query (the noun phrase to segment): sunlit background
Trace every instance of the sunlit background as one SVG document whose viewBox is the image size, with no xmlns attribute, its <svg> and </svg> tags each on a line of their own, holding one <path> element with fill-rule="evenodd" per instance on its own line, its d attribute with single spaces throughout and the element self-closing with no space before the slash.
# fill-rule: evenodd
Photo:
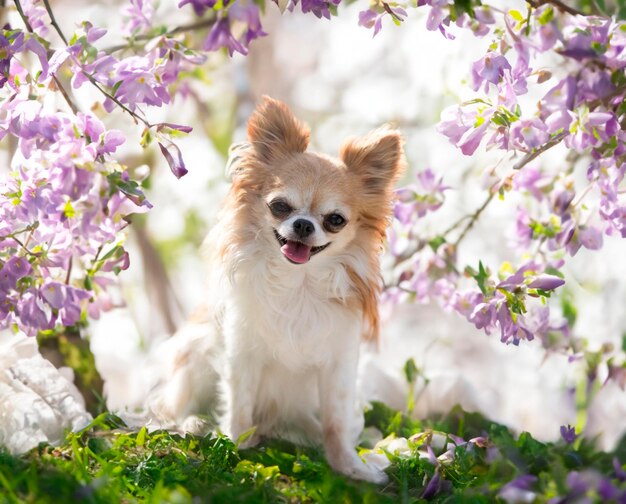
<svg viewBox="0 0 626 504">
<path fill-rule="evenodd" d="M 216 214 L 228 186 L 225 170 L 229 144 L 245 139 L 245 121 L 263 94 L 285 101 L 297 116 L 312 126 L 312 148 L 335 155 L 344 139 L 390 122 L 403 132 L 409 169 L 401 183 L 412 182 L 415 172 L 430 167 L 450 186 L 443 209 L 420 221 L 418 233 L 432 237 L 458 218 L 473 211 L 482 203 L 489 180 L 484 174 L 490 169 L 506 169 L 503 154 L 482 152 L 467 158 L 434 129 L 444 107 L 469 97 L 466 83 L 471 62 L 479 58 L 489 43 L 459 29 L 453 42 L 425 29 L 425 19 L 416 12 L 401 26 L 385 25 L 379 36 L 357 25 L 359 5 L 343 6 L 338 17 L 327 21 L 296 13 L 281 13 L 269 3 L 263 23 L 268 36 L 252 44 L 248 57 L 215 55 L 203 69 L 202 81 L 194 80 L 168 108 L 151 112 L 151 118 L 194 126 L 194 132 L 179 141 L 190 174 L 180 180 L 174 179 L 155 151 L 142 151 L 138 143 L 140 131 L 126 115 L 116 114 L 106 120 L 127 134 L 124 161 L 138 174 L 151 172 L 148 197 L 155 207 L 148 215 L 136 218 L 129 233 L 130 269 L 122 274 L 120 290 L 111 298 L 116 307 L 91 325 L 91 345 L 103 381 L 107 407 L 115 411 L 137 411 L 159 372 L 154 365 L 159 346 L 202 299 L 206 287 L 199 247 Z M 579 383 L 583 382 L 582 366 L 560 355 L 546 354 L 538 341 L 523 342 L 517 347 L 500 343 L 498 334 L 487 336 L 454 313 L 446 312 L 435 303 L 383 306 L 382 338 L 378 349 L 363 349 L 361 389 L 365 399 L 379 399 L 398 409 L 406 408 L 409 390 L 402 367 L 412 357 L 419 370 L 413 415 L 420 417 L 447 412 L 456 404 L 544 440 L 557 439 L 561 424 L 583 425 L 588 436 L 599 436 L 600 446 L 609 450 L 626 430 L 626 397 L 614 381 L 595 393 L 586 419 L 581 419 Z M 579 309 L 576 331 L 597 348 L 607 343 L 619 346 L 626 331 L 624 243 L 609 237 L 600 253 L 582 249 L 565 270 L 568 289 Z M 516 200 L 512 197 L 492 203 L 460 247 L 461 263 L 497 264 L 520 259 L 512 244 Z M 119 38 L 119 12 L 109 3 L 53 2 L 60 22 L 70 28 L 85 18 L 111 29 L 107 37 L 113 45 Z M 557 171 L 564 162 L 565 151 L 556 148 L 542 156 L 542 163 Z M 184 12 L 162 5 L 158 12 L 171 26 L 185 21 Z M 78 95 L 88 105 L 98 98 L 82 88 Z"/>
</svg>

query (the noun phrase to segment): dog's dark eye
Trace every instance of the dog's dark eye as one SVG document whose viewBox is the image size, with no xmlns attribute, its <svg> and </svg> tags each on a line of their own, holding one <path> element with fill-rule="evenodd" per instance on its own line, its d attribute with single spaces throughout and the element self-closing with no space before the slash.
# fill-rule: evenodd
<svg viewBox="0 0 626 504">
<path fill-rule="evenodd" d="M 291 206 L 286 202 L 282 200 L 275 200 L 270 202 L 268 206 L 272 214 L 276 217 L 284 217 L 290 214 L 293 210 Z"/>
<path fill-rule="evenodd" d="M 327 231 L 332 232 L 337 232 L 343 227 L 344 227 L 347 222 L 345 218 L 342 215 L 335 213 L 326 216 L 324 220 L 324 226 Z"/>
</svg>

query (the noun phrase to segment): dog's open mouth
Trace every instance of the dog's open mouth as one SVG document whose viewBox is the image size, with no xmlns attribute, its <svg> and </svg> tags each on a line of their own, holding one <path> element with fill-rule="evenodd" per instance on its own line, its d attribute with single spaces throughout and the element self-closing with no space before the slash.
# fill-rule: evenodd
<svg viewBox="0 0 626 504">
<path fill-rule="evenodd" d="M 309 261 L 312 256 L 320 252 L 329 246 L 330 242 L 324 245 L 313 247 L 301 242 L 287 239 L 281 235 L 274 229 L 274 233 L 277 240 L 281 247 L 281 251 L 286 258 L 286 259 L 295 264 L 303 264 Z"/>
</svg>

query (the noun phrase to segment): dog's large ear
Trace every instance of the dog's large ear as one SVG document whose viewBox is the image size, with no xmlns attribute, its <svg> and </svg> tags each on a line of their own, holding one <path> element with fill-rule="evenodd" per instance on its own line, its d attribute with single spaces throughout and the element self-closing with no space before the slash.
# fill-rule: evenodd
<svg viewBox="0 0 626 504">
<path fill-rule="evenodd" d="M 262 101 L 257 107 L 248 122 L 247 131 L 248 137 L 258 155 L 265 161 L 271 161 L 282 154 L 304 152 L 309 144 L 310 130 L 304 124 L 297 120 L 285 104 L 277 100 L 264 96 Z"/>
<path fill-rule="evenodd" d="M 383 127 L 364 136 L 348 140 L 342 147 L 340 151 L 340 158 L 351 172 L 359 176 L 363 182 L 363 186 L 366 193 L 378 197 L 389 192 L 393 184 L 402 172 L 404 167 L 404 160 L 402 138 L 399 132 L 387 127 Z"/>
</svg>

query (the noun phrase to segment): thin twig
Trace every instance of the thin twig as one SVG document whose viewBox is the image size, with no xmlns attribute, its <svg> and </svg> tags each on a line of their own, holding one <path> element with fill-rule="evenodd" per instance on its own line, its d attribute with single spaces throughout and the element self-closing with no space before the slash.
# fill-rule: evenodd
<svg viewBox="0 0 626 504">
<path fill-rule="evenodd" d="M 567 5 L 560 0 L 526 0 L 532 7 L 537 8 L 543 5 L 550 4 L 554 6 L 558 9 L 569 14 L 574 15 L 584 15 L 584 13 L 572 7 Z"/>
<path fill-rule="evenodd" d="M 131 38 L 127 44 L 121 44 L 102 49 L 108 54 L 128 48 L 136 41 L 145 41 L 160 37 L 170 37 L 180 33 L 198 30 L 211 27 L 216 22 L 215 18 L 208 18 L 186 25 L 182 25 L 159 35 L 147 34 L 141 34 Z"/>
<path fill-rule="evenodd" d="M 59 26 L 54 15 L 48 0 L 43 0 L 46 11 L 48 14 L 52 25 L 66 46 L 68 45 L 67 40 Z"/>
<path fill-rule="evenodd" d="M 533 151 L 527 154 L 519 161 L 513 166 L 513 170 L 519 170 L 546 151 L 558 144 L 567 136 L 566 132 L 561 132 L 554 137 L 550 140 Z"/>
<path fill-rule="evenodd" d="M 10 237 L 29 255 L 38 259 L 42 255 L 39 253 L 35 253 L 29 250 L 26 245 L 17 238 L 14 236 Z"/>
<path fill-rule="evenodd" d="M 89 80 L 91 84 L 95 87 L 105 96 L 111 100 L 123 110 L 132 116 L 135 121 L 140 121 L 148 128 L 152 128 L 154 125 L 149 122 L 144 118 L 139 115 L 126 106 L 113 95 L 106 91 L 93 75 L 81 69 L 81 71 L 85 77 Z"/>
<path fill-rule="evenodd" d="M 32 33 L 33 31 L 32 27 L 30 24 L 28 19 L 23 10 L 21 5 L 20 0 L 14 0 L 15 2 L 16 8 L 28 32 Z"/>
<path fill-rule="evenodd" d="M 51 76 L 61 94 L 72 111 L 75 115 L 79 110 L 55 74 Z M 14 0 L 18 12 L 28 32 L 33 34 L 33 30 L 31 25 L 21 6 L 20 0 Z M 66 40 L 55 20 L 52 11 L 48 10 L 50 7 L 47 0 L 44 0 L 45 5 L 51 20 L 52 24 L 59 35 L 65 42 Z"/>
<path fill-rule="evenodd" d="M 467 234 L 473 227 L 483 212 L 496 195 L 496 191 L 493 191 L 493 185 L 490 189 L 490 193 L 486 199 L 483 203 L 470 217 L 469 221 L 457 239 L 453 244 L 455 248 L 457 247 Z"/>
<path fill-rule="evenodd" d="M 68 264 L 67 272 L 65 282 L 66 285 L 69 285 L 70 281 L 71 274 L 73 263 L 73 256 L 70 256 Z"/>
<path fill-rule="evenodd" d="M 59 91 L 74 114 L 76 114 L 80 111 L 69 95 L 64 87 L 59 80 L 55 74 L 52 77 Z"/>
</svg>

